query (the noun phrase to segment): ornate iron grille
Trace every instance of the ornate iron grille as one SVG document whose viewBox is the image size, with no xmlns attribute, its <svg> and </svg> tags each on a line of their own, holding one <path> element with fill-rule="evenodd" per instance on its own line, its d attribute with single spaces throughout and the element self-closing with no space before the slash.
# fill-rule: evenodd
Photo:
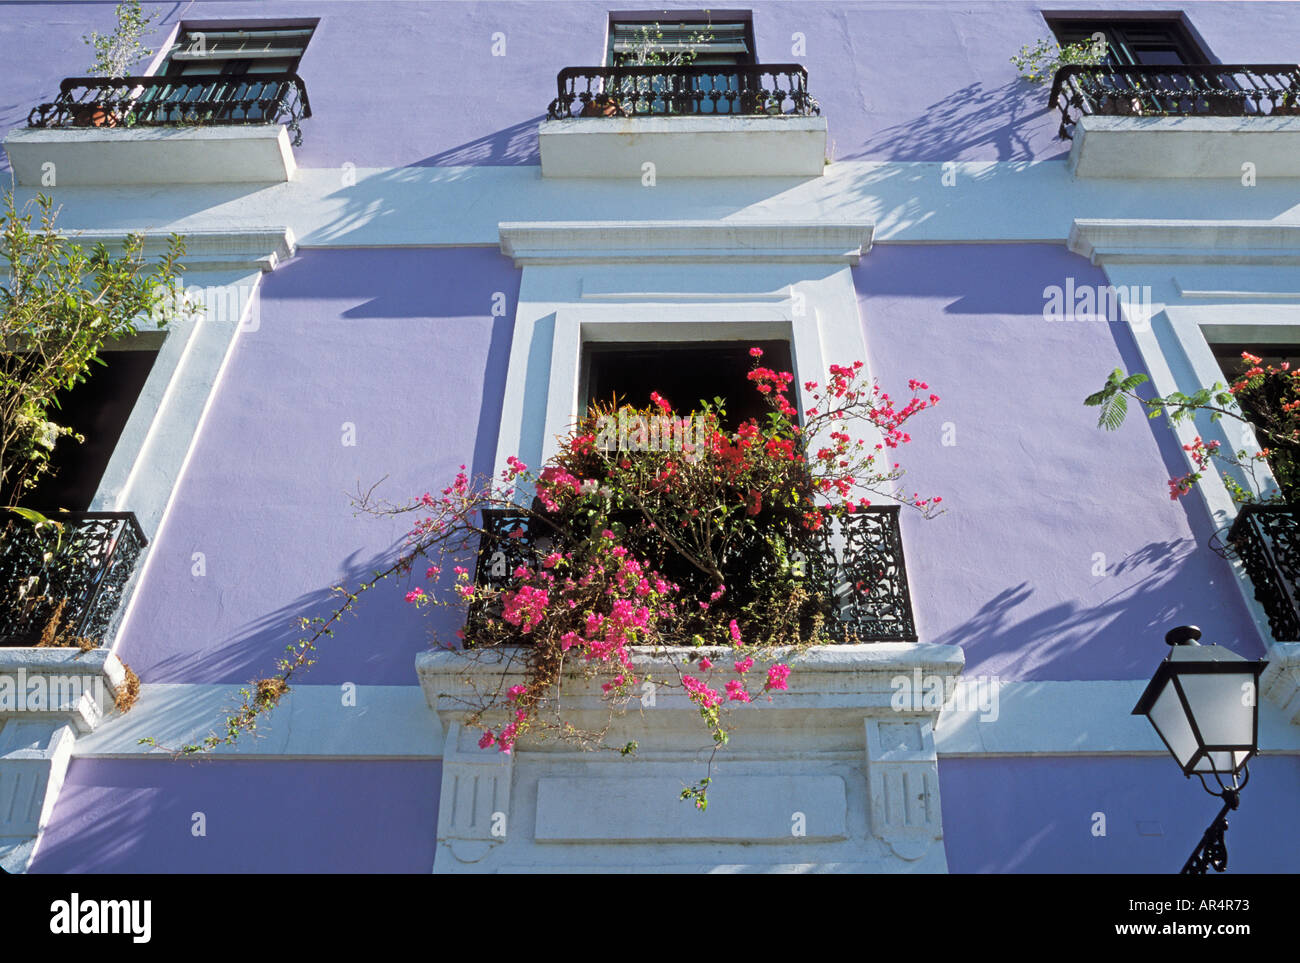
<svg viewBox="0 0 1300 963">
<path fill-rule="evenodd" d="M 28 126 L 42 128 L 97 127 L 144 127 L 202 125 L 286 124 L 293 135 L 293 146 L 301 145 L 300 119 L 312 116 L 305 85 L 296 73 L 259 75 L 199 77 L 144 76 L 119 78 L 81 77 L 65 79 L 55 100 L 35 106 L 28 116 Z"/>
<path fill-rule="evenodd" d="M 832 616 L 822 628 L 830 642 L 846 644 L 887 641 L 917 641 L 899 524 L 899 506 L 869 507 L 823 528 L 818 539 L 819 551 L 813 559 L 797 559 L 810 579 L 825 586 L 832 603 Z M 534 533 L 526 515 L 508 510 L 486 510 L 482 523 L 486 533 L 481 540 L 475 574 L 475 584 L 499 590 L 511 586 L 514 572 L 519 565 L 531 566 L 551 550 L 554 535 L 540 531 Z"/>
<path fill-rule="evenodd" d="M 740 115 L 810 116 L 820 114 L 819 104 L 807 92 L 807 71 L 798 64 L 766 64 L 758 65 L 688 65 L 668 67 L 658 65 L 566 67 L 557 75 L 557 98 L 549 105 L 548 118 L 619 116 Z"/>
<path fill-rule="evenodd" d="M 1235 116 L 1300 115 L 1300 66 L 1293 64 L 1268 64 L 1264 65 L 1162 65 L 1098 66 L 1076 65 L 1061 68 L 1055 76 L 1048 106 L 1061 110 L 1060 137 L 1071 138 L 1076 121 L 1085 114 L 1132 116 Z"/>
<path fill-rule="evenodd" d="M 84 644 L 84 640 L 105 644 L 139 557 L 147 541 L 132 512 L 87 512 L 50 515 L 62 525 L 61 537 L 37 532 L 29 522 L 11 519 L 0 534 L 0 646 L 34 646 L 38 644 Z"/>
<path fill-rule="evenodd" d="M 1228 542 L 1241 561 L 1255 588 L 1255 597 L 1265 609 L 1274 638 L 1278 641 L 1300 641 L 1300 605 L 1297 600 L 1297 587 L 1300 583 L 1300 505 L 1255 505 L 1243 506 L 1228 534 Z"/>
</svg>

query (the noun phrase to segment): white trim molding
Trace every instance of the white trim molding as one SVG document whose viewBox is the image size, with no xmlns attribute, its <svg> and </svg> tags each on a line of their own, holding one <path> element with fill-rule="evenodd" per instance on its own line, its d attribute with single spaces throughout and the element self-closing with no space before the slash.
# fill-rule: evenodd
<svg viewBox="0 0 1300 963">
<path fill-rule="evenodd" d="M 1068 242 L 1069 250 L 1088 258 L 1096 265 L 1141 263 L 1214 265 L 1219 264 L 1300 265 L 1300 224 L 1255 220 L 1082 219 L 1074 219 Z"/>
<path fill-rule="evenodd" d="M 499 226 L 501 250 L 519 266 L 557 264 L 574 262 L 631 263 L 647 260 L 669 263 L 734 262 L 832 262 L 856 265 L 871 246 L 874 224 L 868 221 L 672 221 L 598 221 L 502 222 Z"/>
</svg>

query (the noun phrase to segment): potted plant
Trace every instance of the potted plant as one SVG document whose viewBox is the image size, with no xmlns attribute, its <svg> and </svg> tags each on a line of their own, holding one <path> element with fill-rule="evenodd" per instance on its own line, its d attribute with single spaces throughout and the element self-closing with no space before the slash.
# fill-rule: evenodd
<svg viewBox="0 0 1300 963">
<path fill-rule="evenodd" d="M 1279 98 L 1275 101 L 1272 113 L 1278 115 L 1300 115 L 1300 90 L 1288 89 L 1280 94 Z"/>
<path fill-rule="evenodd" d="M 125 77 L 143 59 L 155 52 L 142 44 L 141 38 L 150 25 L 161 16 L 160 12 L 144 13 L 138 0 L 125 0 L 115 8 L 116 24 L 111 34 L 104 35 L 95 30 L 81 39 L 94 50 L 94 60 L 87 72 L 91 75 L 117 79 Z M 116 127 L 122 119 L 122 112 L 111 99 L 102 96 L 113 88 L 102 88 L 100 99 L 89 103 L 72 105 L 73 121 L 83 126 Z"/>
</svg>

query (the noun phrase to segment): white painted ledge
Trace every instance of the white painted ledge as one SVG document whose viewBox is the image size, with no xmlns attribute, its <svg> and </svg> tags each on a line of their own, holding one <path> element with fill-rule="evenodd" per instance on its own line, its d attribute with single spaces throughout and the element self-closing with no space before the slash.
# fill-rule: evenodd
<svg viewBox="0 0 1300 963">
<path fill-rule="evenodd" d="M 139 185 L 285 182 L 292 179 L 296 165 L 286 129 L 278 124 L 216 127 L 87 128 L 67 129 L 16 128 L 5 138 L 4 145 L 18 184 L 30 187 L 70 187 L 100 185 Z"/>
<path fill-rule="evenodd" d="M 641 182 L 651 164 L 654 178 L 707 177 L 821 176 L 826 165 L 827 124 L 825 118 L 794 116 L 768 117 L 691 116 L 685 117 L 575 118 L 543 121 L 539 127 L 539 145 L 543 177 L 623 178 Z"/>
<path fill-rule="evenodd" d="M 1253 164 L 1256 179 L 1300 177 L 1300 116 L 1214 117 L 1142 117 L 1085 115 L 1076 122 L 1068 164 L 1077 177 L 1119 178 L 1230 178 L 1240 183 L 1245 163 Z"/>
<path fill-rule="evenodd" d="M 923 700 L 895 705 L 899 679 L 923 679 L 939 691 L 952 691 L 964 663 L 960 648 L 926 643 L 817 647 L 791 659 L 790 690 L 747 706 L 735 705 L 727 724 L 731 740 L 713 763 L 709 808 L 702 813 L 678 796 L 707 773 L 712 743 L 696 708 L 679 688 L 660 686 L 649 705 L 640 689 L 623 715 L 612 719 L 607 744 L 639 743 L 635 757 L 580 750 L 552 739 L 524 737 L 509 755 L 476 747 L 479 732 L 464 725 L 476 694 L 521 680 L 523 672 L 502 662 L 520 652 L 423 652 L 415 662 L 427 699 L 446 729 L 434 873 L 471 873 L 502 871 L 792 871 L 946 872 L 934 732 L 940 706 Z M 639 673 L 675 679 L 705 653 L 729 668 L 733 650 L 639 650 L 633 657 Z M 574 676 L 564 682 L 565 719 L 580 727 L 598 729 L 610 715 L 595 683 Z M 754 678 L 760 681 L 776 654 L 755 651 Z M 717 687 L 735 674 L 715 671 L 711 684 Z"/>
<path fill-rule="evenodd" d="M 1231 219 L 1217 220 L 1195 219 L 1132 219 L 1120 218 L 1092 219 L 1078 218 L 1073 221 L 1067 245 L 1070 251 L 1088 258 L 1095 265 L 1155 263 L 1211 265 L 1215 264 L 1300 265 L 1300 224 L 1277 221 Z"/>
<path fill-rule="evenodd" d="M 856 265 L 871 246 L 874 226 L 870 220 L 826 220 L 810 221 L 729 221 L 671 220 L 500 222 L 499 231 L 501 250 L 519 266 L 579 263 L 641 263 L 649 260 L 664 263 L 724 263 L 825 262 Z"/>
</svg>

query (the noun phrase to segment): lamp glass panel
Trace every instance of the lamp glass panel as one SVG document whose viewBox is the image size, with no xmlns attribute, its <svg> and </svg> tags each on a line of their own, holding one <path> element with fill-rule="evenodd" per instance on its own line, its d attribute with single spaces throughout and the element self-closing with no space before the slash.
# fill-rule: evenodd
<svg viewBox="0 0 1300 963">
<path fill-rule="evenodd" d="M 1239 764 L 1236 760 L 1237 753 L 1227 750 L 1218 750 L 1206 753 L 1197 763 L 1192 771 L 1206 774 L 1213 773 L 1229 774 L 1235 772 Z"/>
<path fill-rule="evenodd" d="M 1168 745 L 1180 766 L 1185 767 L 1198 748 L 1197 740 L 1185 713 L 1180 699 L 1172 681 L 1168 681 L 1152 705 L 1148 713 L 1150 721 Z"/>
<path fill-rule="evenodd" d="M 1235 746 L 1252 747 L 1255 731 L 1255 681 L 1253 673 L 1245 672 L 1184 674 L 1179 678 L 1194 720 L 1206 745 Z"/>
</svg>

